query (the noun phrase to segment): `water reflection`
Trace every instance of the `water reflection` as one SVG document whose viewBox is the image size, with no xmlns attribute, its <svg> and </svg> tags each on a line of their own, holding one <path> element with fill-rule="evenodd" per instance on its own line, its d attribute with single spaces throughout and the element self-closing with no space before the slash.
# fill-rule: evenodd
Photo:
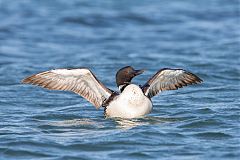
<svg viewBox="0 0 240 160">
<path fill-rule="evenodd" d="M 149 123 L 147 122 L 142 121 L 139 119 L 125 119 L 117 118 L 116 120 L 115 118 L 116 124 L 117 122 L 116 128 L 125 129 L 129 129 L 139 126 L 147 125 Z"/>
<path fill-rule="evenodd" d="M 90 119 L 85 118 L 83 119 L 76 119 L 70 120 L 56 121 L 48 123 L 48 125 L 53 126 L 61 127 L 65 127 L 80 126 L 94 126 L 98 124 L 94 121 Z"/>
</svg>

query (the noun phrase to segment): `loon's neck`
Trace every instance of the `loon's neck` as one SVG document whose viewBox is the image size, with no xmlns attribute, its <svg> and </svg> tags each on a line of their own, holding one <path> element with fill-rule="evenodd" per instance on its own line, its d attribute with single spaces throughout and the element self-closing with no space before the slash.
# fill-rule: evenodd
<svg viewBox="0 0 240 160">
<path fill-rule="evenodd" d="M 120 92 L 124 92 L 123 91 L 127 86 L 131 84 L 130 82 L 124 82 L 123 84 L 119 85 L 118 86 L 118 87 L 120 91 Z"/>
</svg>

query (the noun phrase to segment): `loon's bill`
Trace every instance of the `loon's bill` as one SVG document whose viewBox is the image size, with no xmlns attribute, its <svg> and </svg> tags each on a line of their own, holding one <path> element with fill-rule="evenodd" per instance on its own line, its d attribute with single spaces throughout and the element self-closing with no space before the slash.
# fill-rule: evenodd
<svg viewBox="0 0 240 160">
<path fill-rule="evenodd" d="M 122 68 L 117 72 L 116 77 L 116 82 L 118 87 L 120 91 L 113 91 L 102 84 L 90 70 L 86 68 L 72 69 L 56 69 L 44 72 L 39 73 L 26 78 L 22 82 L 24 83 L 36 85 L 52 90 L 60 90 L 71 91 L 78 94 L 83 97 L 91 103 L 97 108 L 104 107 L 105 114 L 107 117 L 111 117 L 134 118 L 138 117 L 143 116 L 151 112 L 152 108 L 152 103 L 150 99 L 157 94 L 162 91 L 167 90 L 174 90 L 188 85 L 195 84 L 203 82 L 199 77 L 192 73 L 181 69 L 175 69 L 165 68 L 160 70 L 152 77 L 142 86 L 136 85 L 131 83 L 131 80 L 136 76 L 142 74 L 145 70 L 134 70 L 131 66 L 127 66 Z"/>
</svg>

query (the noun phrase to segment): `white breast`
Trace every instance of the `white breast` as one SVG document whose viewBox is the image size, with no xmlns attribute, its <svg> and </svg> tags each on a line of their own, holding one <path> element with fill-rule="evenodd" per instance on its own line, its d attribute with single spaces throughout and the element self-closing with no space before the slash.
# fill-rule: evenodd
<svg viewBox="0 0 240 160">
<path fill-rule="evenodd" d="M 130 85 L 128 85 L 120 95 L 107 106 L 106 112 L 106 116 L 111 117 L 131 118 L 134 118 L 142 116 L 151 112 L 152 108 L 152 103 L 149 98 L 146 97 L 143 93 L 139 86 L 132 84 Z"/>
</svg>

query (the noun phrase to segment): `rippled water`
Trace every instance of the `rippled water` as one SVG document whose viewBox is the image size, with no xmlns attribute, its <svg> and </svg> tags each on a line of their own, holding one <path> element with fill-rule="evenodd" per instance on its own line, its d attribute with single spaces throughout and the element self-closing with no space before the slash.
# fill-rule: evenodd
<svg viewBox="0 0 240 160">
<path fill-rule="evenodd" d="M 43 0 L 39 1 L 29 0 L 0 0 L 0 145 L 0 159 L 111 159 L 240 159 L 240 134 L 239 119 L 240 111 L 239 92 L 240 88 L 239 41 L 239 0 L 203 0 L 199 1 L 191 0 L 181 1 L 175 0 L 151 1 L 111 1 Z M 104 84 L 113 89 L 117 89 L 115 82 L 115 71 L 126 65 L 131 65 L 138 69 L 148 69 L 145 74 L 136 78 L 135 83 L 142 84 L 158 70 L 163 67 L 182 68 L 192 71 L 203 79 L 205 83 L 174 91 L 169 91 L 153 98 L 154 108 L 151 114 L 139 119 L 128 120 L 118 119 L 104 119 L 103 109 L 97 110 L 89 103 L 77 95 L 68 92 L 50 91 L 33 86 L 20 84 L 21 79 L 29 75 L 54 68 L 77 67 L 84 66 L 90 68 Z"/>
</svg>

